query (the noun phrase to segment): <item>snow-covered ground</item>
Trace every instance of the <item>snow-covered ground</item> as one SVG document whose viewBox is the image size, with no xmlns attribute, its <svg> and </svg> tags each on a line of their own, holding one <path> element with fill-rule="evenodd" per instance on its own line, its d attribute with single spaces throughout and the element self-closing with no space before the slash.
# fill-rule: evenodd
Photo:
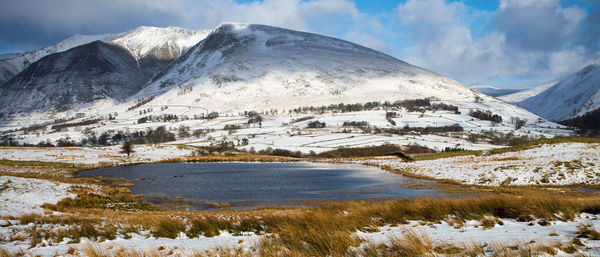
<svg viewBox="0 0 600 257">
<path fill-rule="evenodd" d="M 545 226 L 539 225 L 537 221 L 527 222 L 518 222 L 512 219 L 500 219 L 502 225 L 498 224 L 491 228 L 485 228 L 481 226 L 479 221 L 474 220 L 466 221 L 462 227 L 455 227 L 443 221 L 439 224 L 416 221 L 411 221 L 407 224 L 403 224 L 396 226 L 387 226 L 379 227 L 380 232 L 365 232 L 357 231 L 356 235 L 365 240 L 373 243 L 377 245 L 382 243 L 389 244 L 390 238 L 402 238 L 405 232 L 409 231 L 429 237 L 436 244 L 453 244 L 457 246 L 468 246 L 471 244 L 482 245 L 486 244 L 491 246 L 495 243 L 508 246 L 537 243 L 552 243 L 556 242 L 567 243 L 577 236 L 577 227 L 583 224 L 591 225 L 593 228 L 600 229 L 600 216 L 592 214 L 582 213 L 572 221 L 551 221 L 549 225 Z M 600 241 L 587 239 L 580 239 L 587 249 L 586 253 L 595 256 L 600 255 Z"/>
<path fill-rule="evenodd" d="M 161 253 L 176 256 L 193 256 L 197 253 L 220 248 L 226 249 L 231 248 L 240 248 L 248 252 L 259 243 L 261 236 L 250 233 L 246 235 L 233 235 L 223 230 L 219 236 L 211 237 L 205 237 L 187 238 L 184 233 L 179 237 L 174 239 L 164 238 L 156 238 L 152 236 L 147 232 L 139 234 L 134 233 L 130 233 L 131 238 L 127 239 L 120 237 L 114 240 L 109 240 L 99 243 L 84 239 L 79 243 L 69 243 L 67 240 L 57 244 L 51 244 L 29 248 L 29 243 L 17 242 L 13 242 L 5 244 L 0 244 L 0 247 L 4 247 L 11 252 L 17 252 L 22 250 L 29 253 L 33 256 L 60 256 L 65 255 L 70 251 L 71 255 L 84 256 L 83 252 L 86 247 L 92 246 L 104 253 L 110 255 L 125 250 L 132 252 L 151 252 L 155 250 Z M 0 227 L 1 234 L 7 235 L 10 231 L 10 227 Z M 33 225 L 16 225 L 17 229 L 22 230 Z"/>
<path fill-rule="evenodd" d="M 195 149 L 189 147 L 169 145 L 135 145 L 133 149 L 134 151 L 128 159 L 125 153 L 121 153 L 121 146 L 117 145 L 116 146 L 96 147 L 72 147 L 50 148 L 26 147 L 0 147 L 0 159 L 5 159 L 23 161 L 40 161 L 69 163 L 86 165 L 109 164 L 135 163 L 148 162 L 154 162 L 182 156 L 191 155 Z"/>
<path fill-rule="evenodd" d="M 434 246 L 453 245 L 458 247 L 502 245 L 506 247 L 558 243 L 567 244 L 577 237 L 578 226 L 586 225 L 594 229 L 600 228 L 600 215 L 581 213 L 573 221 L 550 221 L 546 224 L 534 220 L 530 222 L 518 222 L 512 219 L 499 219 L 493 227 L 484 227 L 478 220 L 469 220 L 458 226 L 446 222 L 436 223 L 410 220 L 407 224 L 380 226 L 377 232 L 366 232 L 358 231 L 354 234 L 364 241 L 364 244 L 371 243 L 376 245 L 389 243 L 391 239 L 402 238 L 408 231 L 432 240 Z M 149 252 L 156 250 L 164 254 L 170 252 L 178 256 L 185 256 L 212 249 L 218 249 L 239 248 L 246 252 L 256 252 L 260 239 L 264 237 L 251 233 L 243 235 L 233 235 L 225 231 L 215 237 L 207 237 L 187 238 L 183 233 L 176 239 L 154 238 L 148 231 L 138 233 L 130 233 L 131 238 L 127 239 L 120 236 L 116 239 L 97 243 L 84 239 L 77 243 L 69 243 L 69 239 L 59 243 L 40 245 L 30 249 L 28 243 L 20 242 L 11 242 L 0 245 L 11 252 L 22 250 L 36 256 L 49 256 L 64 255 L 69 252 L 73 254 L 81 254 L 86 247 L 92 246 L 106 254 L 114 254 L 124 249 L 140 252 Z M 580 238 L 580 242 L 584 245 L 580 250 L 592 256 L 600 255 L 600 241 Z M 20 230 L 25 230 L 34 224 L 27 224 L 0 227 L 0 232 L 5 236 Z M 558 252 L 563 256 L 573 256 L 562 252 Z"/>
<path fill-rule="evenodd" d="M 366 165 L 388 166 L 400 172 L 438 179 L 449 179 L 464 184 L 497 186 L 502 185 L 559 185 L 580 184 L 595 185 L 600 184 L 600 144 L 568 143 L 542 145 L 522 151 L 484 156 L 466 156 L 423 161 L 411 162 L 404 162 L 400 159 L 393 158 L 381 158 L 363 161 Z"/>
<path fill-rule="evenodd" d="M 483 142 L 475 143 L 469 140 L 470 135 L 486 132 L 509 134 L 516 136 L 529 136 L 533 138 L 571 135 L 572 131 L 560 125 L 537 119 L 535 115 L 529 114 L 526 124 L 517 130 L 510 118 L 525 115 L 516 107 L 512 110 L 504 110 L 503 123 L 497 123 L 477 119 L 468 115 L 470 110 L 495 108 L 493 104 L 485 103 L 461 103 L 460 114 L 447 111 L 437 111 L 409 112 L 403 109 L 397 110 L 375 110 L 348 112 L 302 113 L 287 113 L 284 109 L 277 114 L 264 114 L 262 123 L 248 124 L 249 117 L 237 114 L 225 114 L 215 119 L 195 119 L 172 122 L 149 122 L 137 124 L 138 115 L 133 113 L 120 114 L 117 119 L 81 127 L 70 127 L 61 131 L 45 130 L 33 133 L 14 132 L 14 139 L 22 143 L 35 144 L 48 141 L 53 143 L 60 139 L 68 139 L 77 142 L 93 133 L 98 136 L 104 133 L 114 134 L 118 131 L 127 132 L 145 131 L 162 126 L 177 136 L 177 141 L 167 144 L 185 144 L 199 146 L 217 145 L 224 141 L 233 142 L 237 148 L 261 150 L 270 147 L 305 152 L 313 151 L 317 153 L 344 147 L 360 147 L 380 145 L 387 143 L 402 145 L 417 144 L 437 150 L 456 147 L 472 150 L 490 149 L 500 147 Z M 401 129 L 405 127 L 438 127 L 460 125 L 465 132 L 450 134 L 429 134 L 409 133 L 402 135 L 383 133 L 368 133 L 356 127 L 344 126 L 344 122 L 367 122 L 369 126 L 384 129 Z M 181 126 L 188 127 L 191 134 L 197 130 L 210 130 L 205 135 L 184 137 L 180 136 L 178 130 Z M 327 127 L 319 129 L 307 129 L 309 122 L 322 121 Z M 161 115 L 179 111 L 172 107 L 160 112 L 157 106 L 151 115 Z M 395 125 L 385 118 L 388 111 L 396 112 L 396 117 L 391 119 Z M 241 127 L 234 130 L 224 130 L 225 125 Z M 311 118 L 300 122 L 293 122 L 304 118 Z M 248 145 L 240 144 L 247 139 Z M 0 130 L 17 127 L 4 127 Z"/>
<path fill-rule="evenodd" d="M 43 214 L 45 210 L 39 206 L 45 203 L 55 204 L 60 200 L 66 197 L 70 197 L 75 196 L 68 191 L 71 184 L 52 182 L 47 180 L 30 178 L 25 178 L 10 176 L 0 176 L 0 217 L 5 216 L 19 216 L 23 214 L 32 213 Z"/>
</svg>

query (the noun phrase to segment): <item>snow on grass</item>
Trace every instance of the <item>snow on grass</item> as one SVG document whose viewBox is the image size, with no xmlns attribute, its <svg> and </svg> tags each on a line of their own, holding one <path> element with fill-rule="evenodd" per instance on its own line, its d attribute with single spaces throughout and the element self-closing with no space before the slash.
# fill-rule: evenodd
<svg viewBox="0 0 600 257">
<path fill-rule="evenodd" d="M 561 185 L 582 184 L 595 185 L 600 184 L 600 144 L 570 143 L 563 143 L 559 144 L 548 144 L 523 151 L 484 156 L 466 156 L 406 163 L 399 159 L 376 159 L 365 161 L 365 164 L 384 166 L 388 166 L 400 172 L 438 179 L 449 179 L 464 184 L 497 186 L 502 185 Z"/>
<path fill-rule="evenodd" d="M 71 185 L 64 183 L 52 182 L 47 180 L 28 178 L 24 178 L 9 176 L 0 176 L 0 216 L 19 216 L 28 213 L 44 214 L 44 210 L 39 206 L 45 203 L 55 204 L 60 200 L 64 198 L 74 196 L 67 191 Z"/>
<path fill-rule="evenodd" d="M 71 243 L 67 241 L 56 244 L 47 245 L 43 246 L 39 245 L 33 248 L 28 249 L 30 245 L 13 242 L 3 245 L 6 248 L 11 252 L 16 252 L 22 249 L 34 256 L 50 256 L 65 255 L 71 249 L 76 249 L 77 252 L 82 253 L 87 246 L 92 245 L 106 254 L 114 254 L 123 249 L 133 252 L 149 252 L 156 250 L 164 254 L 171 252 L 173 256 L 192 256 L 196 253 L 214 249 L 240 248 L 248 251 L 256 245 L 261 237 L 252 233 L 245 235 L 232 235 L 224 230 L 219 236 L 211 237 L 203 237 L 189 238 L 184 235 L 174 239 L 152 237 L 147 232 L 139 234 L 134 233 L 130 233 L 131 239 L 126 239 L 120 236 L 113 240 L 109 240 L 99 243 L 95 243 L 88 240 L 84 239 L 79 243 Z"/>
<path fill-rule="evenodd" d="M 485 228 L 481 226 L 480 221 L 474 220 L 466 221 L 462 227 L 455 227 L 443 221 L 439 224 L 428 223 L 419 221 L 410 221 L 409 223 L 396 226 L 385 226 L 379 227 L 380 232 L 367 232 L 357 231 L 356 235 L 365 240 L 372 242 L 376 245 L 383 243 L 389 244 L 389 238 L 402 238 L 405 231 L 409 230 L 427 236 L 437 243 L 461 245 L 466 245 L 473 243 L 480 245 L 497 243 L 507 245 L 517 245 L 534 241 L 538 243 L 547 243 L 556 242 L 567 243 L 577 236 L 577 230 L 579 225 L 584 224 L 590 224 L 596 228 L 600 228 L 600 216 L 592 214 L 583 213 L 576 217 L 574 221 L 551 221 L 546 227 L 538 224 L 539 220 L 535 220 L 531 222 L 518 222 L 512 219 L 500 219 L 498 224 L 490 228 Z M 581 238 L 581 242 L 588 248 L 586 253 L 595 254 L 600 254 L 600 242 L 596 240 L 590 240 Z"/>
<path fill-rule="evenodd" d="M 176 157 L 189 155 L 193 153 L 193 149 L 188 147 L 182 147 L 171 145 L 135 145 L 133 149 L 135 151 L 128 159 L 126 154 L 120 153 L 121 147 L 119 144 L 114 146 L 98 147 L 53 147 L 49 148 L 27 147 L 0 147 L 0 159 L 6 159 L 24 161 L 35 161 L 58 162 L 88 165 L 96 165 L 104 163 L 110 163 L 115 164 L 128 163 L 151 162 L 164 160 Z"/>
</svg>

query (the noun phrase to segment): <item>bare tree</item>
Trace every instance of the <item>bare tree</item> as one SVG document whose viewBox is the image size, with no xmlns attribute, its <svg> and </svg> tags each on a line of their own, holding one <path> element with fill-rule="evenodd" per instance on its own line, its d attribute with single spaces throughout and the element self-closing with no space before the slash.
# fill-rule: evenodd
<svg viewBox="0 0 600 257">
<path fill-rule="evenodd" d="M 133 144 L 131 142 L 127 141 L 122 145 L 121 152 L 122 153 L 126 153 L 129 159 L 131 153 L 136 152 L 133 149 Z"/>
</svg>

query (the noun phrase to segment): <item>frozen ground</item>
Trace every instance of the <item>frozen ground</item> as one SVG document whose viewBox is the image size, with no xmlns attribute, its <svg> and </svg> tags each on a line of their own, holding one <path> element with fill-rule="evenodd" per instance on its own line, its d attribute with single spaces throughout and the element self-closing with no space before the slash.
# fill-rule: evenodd
<svg viewBox="0 0 600 257">
<path fill-rule="evenodd" d="M 15 177 L 11 176 L 0 176 L 0 217 L 5 216 L 19 216 L 28 213 L 44 214 L 44 209 L 39 206 L 45 203 L 55 204 L 60 200 L 64 198 L 74 196 L 68 192 L 70 184 L 61 183 L 40 179 Z"/>
<path fill-rule="evenodd" d="M 365 164 L 381 166 L 388 166 L 400 172 L 412 174 L 437 179 L 449 179 L 463 184 L 496 186 L 503 185 L 561 185 L 578 184 L 595 185 L 600 184 L 600 144 L 568 143 L 542 145 L 523 151 L 484 156 L 466 156 L 414 162 L 404 162 L 400 159 L 394 158 L 381 158 L 364 161 Z"/>
</svg>

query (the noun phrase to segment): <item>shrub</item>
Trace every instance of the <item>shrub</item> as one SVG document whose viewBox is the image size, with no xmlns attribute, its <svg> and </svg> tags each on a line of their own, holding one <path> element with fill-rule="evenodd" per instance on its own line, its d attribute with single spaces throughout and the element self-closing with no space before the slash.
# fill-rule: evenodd
<svg viewBox="0 0 600 257">
<path fill-rule="evenodd" d="M 327 125 L 323 122 L 321 122 L 317 120 L 313 121 L 312 121 L 308 123 L 308 128 L 323 128 Z"/>
<path fill-rule="evenodd" d="M 359 157 L 376 156 L 393 155 L 399 152 L 403 152 L 400 146 L 391 144 L 383 144 L 385 145 L 367 147 L 353 148 L 340 148 L 315 155 L 321 158 L 340 158 Z"/>
<path fill-rule="evenodd" d="M 502 117 L 496 114 L 492 114 L 490 111 L 472 110 L 469 113 L 469 115 L 475 118 L 482 120 L 486 120 L 491 121 L 495 123 L 501 123 L 502 121 Z"/>
<path fill-rule="evenodd" d="M 186 228 L 185 224 L 180 220 L 175 218 L 158 218 L 153 224 L 154 228 L 152 231 L 152 235 L 156 237 L 164 237 L 173 239 L 177 237 L 180 232 L 185 232 Z"/>
</svg>

